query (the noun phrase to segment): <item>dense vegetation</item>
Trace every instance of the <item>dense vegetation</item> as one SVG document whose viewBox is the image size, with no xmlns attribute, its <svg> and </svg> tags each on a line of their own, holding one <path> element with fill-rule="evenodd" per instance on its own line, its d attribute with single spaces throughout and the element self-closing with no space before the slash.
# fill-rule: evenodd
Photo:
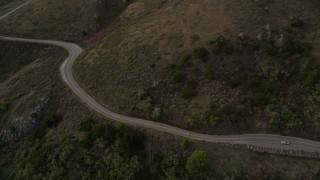
<svg viewBox="0 0 320 180">
<path fill-rule="evenodd" d="M 183 178 L 200 177 L 205 178 L 210 167 L 208 155 L 203 151 L 194 151 L 190 156 L 186 162 L 186 156 L 180 154 L 181 150 L 170 154 L 157 153 L 154 158 L 150 170 L 145 147 L 145 137 L 143 132 L 132 129 L 122 124 L 113 125 L 89 119 L 85 120 L 81 123 L 76 137 L 68 137 L 55 144 L 48 143 L 46 135 L 48 131 L 42 129 L 56 128 L 58 121 L 62 121 L 60 116 L 54 114 L 47 117 L 46 124 L 40 127 L 29 137 L 28 148 L 22 151 L 22 157 L 16 157 L 18 161 L 17 164 L 10 164 L 7 156 L 0 156 L 2 167 L 0 173 L 0 177 L 5 179 L 48 178 L 58 179 L 64 177 L 88 179 L 96 178 L 113 179 L 149 179 L 150 175 L 155 178 L 164 177 L 162 178 L 178 177 Z M 1 142 L 0 147 L 8 146 Z M 161 163 L 161 166 L 156 165 Z"/>
<path fill-rule="evenodd" d="M 97 123 L 90 119 L 82 122 L 79 131 L 79 137 L 69 137 L 56 144 L 46 143 L 45 132 L 41 138 L 34 138 L 34 134 L 31 136 L 29 144 L 30 144 L 29 150 L 24 152 L 24 158 L 18 164 L 14 165 L 6 164 L 2 172 L 7 178 L 11 179 L 31 178 L 29 177 L 38 178 L 44 177 L 51 178 L 61 178 L 70 175 L 75 178 L 91 178 L 95 177 L 111 179 L 117 179 L 141 178 L 145 176 L 145 164 L 144 137 L 143 133 L 138 131 L 132 130 L 125 126 L 121 125 L 114 126 L 104 123 Z M 52 123 L 59 119 L 56 115 L 48 116 L 47 127 L 55 128 Z"/>
</svg>

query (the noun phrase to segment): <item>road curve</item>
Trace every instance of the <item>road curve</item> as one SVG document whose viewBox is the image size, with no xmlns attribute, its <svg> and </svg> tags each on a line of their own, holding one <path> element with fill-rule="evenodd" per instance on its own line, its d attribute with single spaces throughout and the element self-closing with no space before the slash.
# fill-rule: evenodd
<svg viewBox="0 0 320 180">
<path fill-rule="evenodd" d="M 112 119 L 127 124 L 161 131 L 187 138 L 197 140 L 209 142 L 215 142 L 235 144 L 249 145 L 280 149 L 293 150 L 302 150 L 308 152 L 320 152 L 320 142 L 313 141 L 299 138 L 285 136 L 266 134 L 254 134 L 232 135 L 221 135 L 223 136 L 202 134 L 189 131 L 161 123 L 135 118 L 125 116 L 112 112 L 104 107 L 95 100 L 86 92 L 82 89 L 73 76 L 73 65 L 83 50 L 77 45 L 77 44 L 51 40 L 43 40 L 19 38 L 8 37 L 0 36 L 0 40 L 11 41 L 34 43 L 52 45 L 61 47 L 67 50 L 69 54 L 68 56 L 62 64 L 60 68 L 60 73 L 63 80 L 74 93 L 89 107 L 107 118 Z M 7 17 L 15 11 L 26 5 L 26 3 L 14 10 L 0 17 L 0 20 Z M 283 140 L 290 141 L 291 145 L 283 145 L 279 142 Z"/>
</svg>

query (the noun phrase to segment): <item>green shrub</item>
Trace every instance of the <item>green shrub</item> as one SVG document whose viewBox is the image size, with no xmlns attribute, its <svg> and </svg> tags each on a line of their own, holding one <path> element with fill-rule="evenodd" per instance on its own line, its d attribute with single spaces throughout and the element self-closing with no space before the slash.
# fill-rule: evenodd
<svg viewBox="0 0 320 180">
<path fill-rule="evenodd" d="M 290 23 L 291 27 L 296 27 L 294 28 L 303 27 L 305 25 L 303 21 L 302 20 L 298 18 L 293 18 L 295 19 L 292 19 Z"/>
<path fill-rule="evenodd" d="M 282 121 L 281 116 L 280 114 L 276 112 L 272 112 L 269 118 L 269 121 L 268 122 L 271 126 L 274 131 L 276 131 L 281 132 L 282 130 L 282 126 L 283 122 Z"/>
<path fill-rule="evenodd" d="M 234 88 L 238 87 L 241 83 L 240 79 L 238 78 L 231 78 L 231 79 L 227 81 L 227 83 L 230 87 Z"/>
<path fill-rule="evenodd" d="M 281 117 L 288 127 L 299 128 L 301 128 L 303 124 L 301 120 L 296 113 L 291 112 L 293 111 L 287 110 L 283 110 L 281 114 Z"/>
<path fill-rule="evenodd" d="M 189 87 L 193 89 L 196 89 L 198 86 L 198 82 L 195 80 L 191 80 L 187 82 L 187 87 Z"/>
<path fill-rule="evenodd" d="M 59 123 L 63 120 L 61 115 L 56 114 L 53 114 L 49 115 L 46 119 L 46 124 L 48 128 L 50 128 L 57 127 Z"/>
<path fill-rule="evenodd" d="M 167 121 L 169 119 L 170 113 L 169 109 L 167 108 L 163 108 L 162 111 L 159 107 L 160 111 L 158 115 L 158 116 L 155 117 L 155 114 L 153 114 L 151 115 L 155 118 L 152 119 L 159 121 Z M 155 113 L 154 111 L 153 113 Z"/>
<path fill-rule="evenodd" d="M 196 91 L 188 87 L 185 87 L 182 91 L 182 98 L 185 99 L 189 99 L 195 96 L 196 95 Z"/>
<path fill-rule="evenodd" d="M 267 81 L 262 81 L 260 86 L 260 90 L 265 93 L 271 93 L 273 91 L 273 87 L 272 84 Z"/>
<path fill-rule="evenodd" d="M 43 138 L 46 134 L 47 133 L 47 129 L 45 128 L 40 128 L 40 127 L 34 131 L 31 135 L 30 138 L 31 138 L 30 140 L 34 141 L 43 139 Z"/>
<path fill-rule="evenodd" d="M 136 105 L 136 108 L 140 111 L 148 113 L 152 111 L 152 101 L 150 97 L 149 98 L 142 100 Z"/>
<path fill-rule="evenodd" d="M 7 143 L 1 139 L 1 136 L 0 139 L 0 150 L 4 147 L 5 147 Z M 1 176 L 0 175 L 0 177 L 1 177 Z"/>
<path fill-rule="evenodd" d="M 283 31 L 290 34 L 294 32 L 292 26 L 290 25 L 291 26 L 284 27 Z"/>
<path fill-rule="evenodd" d="M 247 109 L 245 108 L 238 108 L 233 106 L 229 104 L 226 105 L 220 109 L 218 113 L 220 114 L 218 115 L 222 115 L 226 116 L 226 120 L 227 118 L 228 120 L 233 122 L 237 122 L 243 118 L 247 113 Z"/>
<path fill-rule="evenodd" d="M 118 129 L 119 133 L 118 131 L 117 135 L 119 142 L 119 144 L 123 151 L 124 152 L 127 154 L 132 155 L 135 153 L 144 149 L 144 144 L 145 136 L 143 132 L 135 130 L 128 130 L 130 129 L 126 126 L 124 126 L 120 129 Z"/>
<path fill-rule="evenodd" d="M 176 71 L 172 73 L 172 79 L 173 83 L 183 83 L 184 82 L 186 78 L 184 74 L 178 71 Z"/>
<path fill-rule="evenodd" d="M 194 117 L 192 117 L 188 119 L 187 122 L 187 127 L 190 129 L 194 128 L 198 121 L 199 121 L 198 118 Z"/>
<path fill-rule="evenodd" d="M 213 127 L 217 125 L 219 121 L 218 117 L 214 115 L 211 115 L 209 119 L 209 121 L 211 125 L 212 127 L 213 125 Z"/>
<path fill-rule="evenodd" d="M 229 104 L 224 105 L 220 110 L 220 113 L 225 114 L 230 114 L 234 111 L 234 107 Z"/>
<path fill-rule="evenodd" d="M 197 81 L 193 80 L 192 80 L 188 81 L 188 82 L 186 86 L 182 91 L 182 98 L 187 99 L 189 99 L 195 96 L 196 94 L 196 89 L 198 86 L 198 85 Z"/>
<path fill-rule="evenodd" d="M 95 140 L 94 135 L 90 132 L 86 132 L 80 141 L 80 145 L 85 148 L 90 149 L 93 145 Z"/>
<path fill-rule="evenodd" d="M 178 68 L 177 64 L 173 63 L 170 65 L 170 69 L 172 70 L 176 70 Z"/>
<path fill-rule="evenodd" d="M 208 51 L 204 48 L 197 48 L 195 49 L 194 50 L 194 56 L 198 59 L 205 61 L 207 60 L 209 55 Z"/>
<path fill-rule="evenodd" d="M 157 107 L 152 111 L 152 112 L 151 116 L 152 120 L 157 120 L 155 121 L 160 120 L 161 116 L 161 112 L 162 112 L 161 108 Z"/>
<path fill-rule="evenodd" d="M 194 177 L 204 178 L 207 174 L 209 169 L 209 158 L 208 154 L 204 151 L 200 150 L 195 150 L 188 158 L 186 165 L 186 169 L 189 174 Z"/>
<path fill-rule="evenodd" d="M 212 41 L 210 43 L 212 47 L 213 53 L 217 55 L 222 54 L 223 50 L 224 47 L 226 43 L 226 39 L 222 36 L 220 36 L 216 38 Z"/>
<path fill-rule="evenodd" d="M 80 124 L 79 131 L 84 131 L 85 132 L 90 131 L 93 127 L 93 120 L 92 119 L 88 119 L 86 120 L 81 122 Z"/>
<path fill-rule="evenodd" d="M 116 128 L 109 124 L 101 123 L 95 126 L 94 127 L 92 131 L 91 130 L 94 139 L 101 138 L 103 138 L 109 142 L 107 143 L 112 143 L 117 135 L 117 133 Z"/>
<path fill-rule="evenodd" d="M 272 56 L 281 59 L 287 59 L 292 56 L 295 55 L 299 54 L 300 55 L 304 54 L 309 55 L 312 49 L 312 45 L 310 43 L 306 42 L 296 42 L 291 39 L 291 40 L 286 41 L 284 45 L 283 46 L 279 48 L 273 47 L 269 47 L 266 52 L 269 56 Z"/>
<path fill-rule="evenodd" d="M 181 66 L 184 67 L 191 67 L 192 63 L 191 60 L 192 56 L 188 54 L 189 55 L 184 55 L 181 61 Z"/>
<path fill-rule="evenodd" d="M 217 112 L 217 111 L 219 107 L 215 101 L 211 101 L 209 105 L 210 112 L 214 113 Z"/>
<path fill-rule="evenodd" d="M 255 106 L 263 106 L 268 104 L 268 96 L 263 92 L 255 92 L 251 100 L 251 104 Z"/>
<path fill-rule="evenodd" d="M 85 31 L 82 31 L 82 36 L 85 37 L 89 34 Z"/>
<path fill-rule="evenodd" d="M 318 82 L 320 78 L 320 74 L 318 70 L 315 70 L 309 73 L 308 74 L 305 80 L 306 85 L 309 86 L 314 86 Z"/>
<path fill-rule="evenodd" d="M 267 55 L 272 56 L 274 57 L 278 55 L 278 51 L 277 48 L 273 47 L 269 47 L 269 49 L 268 47 L 266 51 Z"/>
<path fill-rule="evenodd" d="M 9 108 L 10 104 L 7 102 L 1 100 L 0 103 L 0 113 L 3 112 L 7 111 Z"/>
<path fill-rule="evenodd" d="M 297 113 L 285 108 L 278 112 L 272 112 L 270 116 L 269 124 L 271 125 L 273 129 L 277 131 L 281 131 L 287 128 L 302 128 L 303 124 L 302 120 L 301 119 Z"/>
<path fill-rule="evenodd" d="M 247 44 L 248 46 L 249 40 L 249 36 L 247 35 L 241 35 L 238 37 L 242 45 L 246 46 Z"/>
<path fill-rule="evenodd" d="M 61 162 L 65 162 L 69 159 L 71 155 L 76 149 L 75 145 L 73 141 L 69 139 L 66 139 L 64 142 L 64 146 L 61 151 L 59 155 L 59 159 Z"/>
<path fill-rule="evenodd" d="M 229 120 L 232 122 L 240 122 L 238 121 L 242 118 L 241 115 L 237 112 L 232 112 L 232 113 L 227 115 Z"/>
<path fill-rule="evenodd" d="M 247 86 L 251 88 L 259 88 L 261 84 L 261 77 L 256 74 L 250 74 L 248 77 L 247 81 L 246 82 Z"/>
<path fill-rule="evenodd" d="M 181 148 L 184 150 L 185 150 L 190 146 L 190 142 L 186 139 L 185 138 L 183 139 L 182 140 L 180 144 Z"/>
<path fill-rule="evenodd" d="M 309 55 L 313 47 L 312 46 L 309 42 L 299 42 L 301 43 L 297 43 L 295 49 L 295 53 L 298 54 L 305 54 Z"/>
<path fill-rule="evenodd" d="M 259 50 L 260 48 L 260 44 L 259 44 L 255 42 L 254 42 L 251 44 L 250 45 L 251 52 L 252 50 L 254 52 Z"/>
<path fill-rule="evenodd" d="M 155 62 L 154 64 L 153 62 L 150 66 L 151 69 L 154 69 L 156 66 Z"/>
</svg>

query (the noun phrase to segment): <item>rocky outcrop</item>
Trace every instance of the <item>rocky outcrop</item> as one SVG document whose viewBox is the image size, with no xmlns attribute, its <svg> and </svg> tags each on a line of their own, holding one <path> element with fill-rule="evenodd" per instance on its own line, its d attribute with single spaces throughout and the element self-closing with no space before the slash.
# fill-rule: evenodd
<svg viewBox="0 0 320 180">
<path fill-rule="evenodd" d="M 43 110 L 44 110 L 47 105 L 49 101 L 49 99 L 42 99 L 38 106 L 31 111 L 27 117 L 19 117 L 15 119 L 11 122 L 10 128 L 6 129 L 1 132 L 0 133 L 0 137 L 3 141 L 8 142 L 19 139 L 20 138 L 32 132 L 41 118 Z"/>
</svg>

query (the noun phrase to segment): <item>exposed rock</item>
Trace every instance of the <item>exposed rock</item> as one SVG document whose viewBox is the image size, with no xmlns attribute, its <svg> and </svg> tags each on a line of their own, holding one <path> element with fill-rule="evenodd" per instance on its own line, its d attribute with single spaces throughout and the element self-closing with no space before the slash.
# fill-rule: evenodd
<svg viewBox="0 0 320 180">
<path fill-rule="evenodd" d="M 43 110 L 47 105 L 49 101 L 49 99 L 41 99 L 40 103 L 35 109 L 31 111 L 27 117 L 19 117 L 13 120 L 9 129 L 3 130 L 3 132 L 0 132 L 0 137 L 3 141 L 8 142 L 19 139 L 20 138 L 30 133 L 35 127 L 41 118 Z"/>
<path fill-rule="evenodd" d="M 285 39 L 283 34 L 282 33 L 278 39 L 276 39 L 275 46 L 278 47 L 282 47 L 285 43 Z"/>
</svg>

